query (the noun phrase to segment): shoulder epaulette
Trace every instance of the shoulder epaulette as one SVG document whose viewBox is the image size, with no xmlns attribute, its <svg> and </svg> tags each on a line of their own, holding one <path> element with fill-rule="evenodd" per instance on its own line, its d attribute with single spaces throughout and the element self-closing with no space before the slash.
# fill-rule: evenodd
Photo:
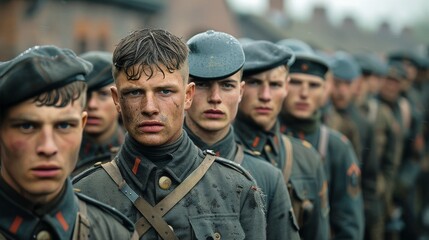
<svg viewBox="0 0 429 240">
<path fill-rule="evenodd" d="M 94 206 L 102 210 L 102 211 L 107 213 L 113 217 L 117 220 L 125 227 L 131 232 L 134 231 L 134 223 L 130 221 L 127 217 L 116 209 L 106 204 L 87 196 L 81 193 L 77 192 L 75 192 L 75 193 L 80 200 L 85 202 L 86 203 Z"/>
<path fill-rule="evenodd" d="M 258 157 L 262 154 L 261 153 L 257 151 L 253 151 L 249 149 L 243 149 L 244 153 L 257 157 Z"/>
<path fill-rule="evenodd" d="M 96 162 L 92 167 L 85 170 L 72 178 L 72 184 L 74 184 L 76 183 L 87 176 L 88 176 L 94 172 L 96 172 L 98 170 L 102 169 L 101 164 L 101 162 Z"/>
<path fill-rule="evenodd" d="M 221 164 L 238 172 L 243 175 L 247 178 L 252 181 L 254 181 L 253 178 L 247 170 L 246 170 L 238 164 L 230 160 L 228 160 L 224 158 L 220 157 L 216 157 L 216 159 L 215 161 Z"/>
</svg>

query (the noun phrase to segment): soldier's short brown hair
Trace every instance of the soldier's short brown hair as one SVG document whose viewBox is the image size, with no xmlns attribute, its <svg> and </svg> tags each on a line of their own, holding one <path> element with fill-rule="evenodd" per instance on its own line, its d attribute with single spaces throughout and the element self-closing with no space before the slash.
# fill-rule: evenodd
<svg viewBox="0 0 429 240">
<path fill-rule="evenodd" d="M 178 37 L 165 30 L 159 29 L 141 29 L 133 32 L 121 40 L 117 46 L 113 54 L 113 75 L 116 80 L 120 72 L 124 72 L 129 80 L 140 80 L 141 74 L 145 74 L 150 79 L 158 70 L 164 75 L 163 66 L 170 73 L 180 69 L 184 81 L 188 79 L 189 70 L 187 61 L 189 51 L 187 45 Z"/>
</svg>

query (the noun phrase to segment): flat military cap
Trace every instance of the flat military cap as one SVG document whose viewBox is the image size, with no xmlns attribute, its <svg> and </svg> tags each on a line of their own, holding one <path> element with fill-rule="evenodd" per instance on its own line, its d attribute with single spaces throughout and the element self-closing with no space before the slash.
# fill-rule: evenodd
<svg viewBox="0 0 429 240">
<path fill-rule="evenodd" d="M 343 52 L 340 51 L 335 53 L 331 66 L 332 71 L 335 79 L 346 81 L 350 82 L 354 80 L 362 74 L 360 67 L 350 54 Z"/>
<path fill-rule="evenodd" d="M 49 46 L 38 46 L 31 48 L 9 61 L 0 63 L 0 107 L 8 107 L 26 100 L 48 91 L 59 88 L 76 81 L 85 81 L 85 76 L 92 70 L 92 64 L 79 57 L 71 50 L 59 48 L 55 46 L 47 45 Z"/>
<path fill-rule="evenodd" d="M 386 76 L 388 78 L 397 79 L 395 80 L 401 81 L 406 80 L 407 74 L 403 64 L 397 61 L 392 61 L 394 62 L 390 62 L 387 69 Z"/>
<path fill-rule="evenodd" d="M 259 40 L 261 41 L 255 41 L 243 44 L 243 48 L 245 55 L 246 60 L 244 64 L 243 70 L 243 75 L 247 76 L 260 73 L 277 67 L 282 65 L 286 65 L 291 66 L 295 60 L 295 55 L 291 49 L 284 47 L 278 45 L 267 41 Z"/>
<path fill-rule="evenodd" d="M 92 71 L 86 76 L 88 88 L 88 92 L 92 92 L 92 91 L 100 89 L 114 82 L 112 71 L 112 53 L 107 52 L 95 51 L 90 51 L 79 56 L 93 65 Z"/>
<path fill-rule="evenodd" d="M 327 72 L 329 70 L 328 63 L 320 57 L 313 53 L 302 52 L 298 52 L 297 54 L 296 52 L 296 59 L 294 63 L 290 68 L 289 72 L 292 73 L 300 73 L 312 75 L 320 77 L 324 79 Z"/>
<path fill-rule="evenodd" d="M 189 74 L 191 77 L 203 79 L 222 79 L 234 74 L 242 68 L 245 60 L 244 53 L 240 43 L 236 38 L 226 33 L 211 30 L 197 34 L 188 40 L 187 44 L 190 50 L 188 59 L 189 65 Z"/>
<path fill-rule="evenodd" d="M 287 47 L 291 49 L 296 53 L 301 52 L 305 52 L 310 53 L 314 52 L 314 51 L 310 45 L 305 42 L 301 40 L 295 39 L 284 39 L 277 42 L 278 45 Z"/>
<path fill-rule="evenodd" d="M 358 53 L 353 56 L 355 60 L 358 64 L 362 71 L 362 74 L 384 76 L 386 73 L 387 67 L 385 63 L 379 58 L 374 54 L 368 53 Z"/>
<path fill-rule="evenodd" d="M 397 51 L 393 52 L 388 55 L 389 62 L 393 61 L 397 61 L 406 60 L 410 61 L 415 67 L 420 68 L 422 65 L 422 58 L 415 53 L 411 51 L 407 51 L 403 50 L 404 51 Z"/>
</svg>

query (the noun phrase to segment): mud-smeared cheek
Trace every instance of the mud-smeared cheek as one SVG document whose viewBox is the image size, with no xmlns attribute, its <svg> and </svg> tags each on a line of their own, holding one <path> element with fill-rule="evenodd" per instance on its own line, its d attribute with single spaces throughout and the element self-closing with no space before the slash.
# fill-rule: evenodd
<svg viewBox="0 0 429 240">
<path fill-rule="evenodd" d="M 174 101 L 173 100 L 173 104 L 177 107 L 175 108 L 179 108 L 180 106 L 180 104 Z"/>
</svg>

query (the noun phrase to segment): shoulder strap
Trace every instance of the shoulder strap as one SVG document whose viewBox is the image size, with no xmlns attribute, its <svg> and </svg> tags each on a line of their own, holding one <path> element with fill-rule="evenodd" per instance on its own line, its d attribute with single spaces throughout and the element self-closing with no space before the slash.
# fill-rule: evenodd
<svg viewBox="0 0 429 240">
<path fill-rule="evenodd" d="M 318 151 L 321 156 L 322 160 L 324 160 L 326 156 L 327 150 L 327 148 L 329 136 L 328 128 L 324 125 L 321 125 L 320 129 L 319 142 Z"/>
<path fill-rule="evenodd" d="M 76 220 L 76 222 L 72 240 L 87 240 L 89 239 L 90 231 L 90 223 L 87 217 L 87 207 L 85 202 L 79 199 L 78 198 L 79 207 L 79 211 Z"/>
<path fill-rule="evenodd" d="M 241 165 L 242 162 L 244 158 L 244 150 L 242 145 L 238 144 L 237 145 L 237 150 L 236 154 L 234 158 L 234 162 Z"/>
<path fill-rule="evenodd" d="M 145 200 L 140 196 L 137 195 L 125 181 L 122 177 L 118 167 L 117 167 L 115 159 L 108 163 L 101 165 L 118 186 L 120 191 L 124 193 L 133 203 L 134 205 L 144 217 L 138 220 L 135 225 L 140 237 L 144 235 L 152 226 L 163 239 L 178 239 L 168 225 L 162 218 L 169 211 L 196 185 L 205 174 L 217 157 L 208 153 L 200 165 L 200 166 L 193 171 L 188 177 L 167 196 L 154 207 L 153 207 Z"/>
<path fill-rule="evenodd" d="M 283 170 L 283 174 L 286 185 L 289 181 L 289 180 L 291 173 L 293 162 L 293 147 L 289 138 L 288 136 L 282 135 L 284 146 L 285 146 L 286 154 L 285 164 Z"/>
<path fill-rule="evenodd" d="M 377 101 L 378 100 L 373 99 L 369 99 L 371 100 L 368 100 L 368 110 L 369 108 L 368 114 L 368 118 L 371 124 L 374 124 L 377 117 L 378 109 L 379 105 Z"/>
<path fill-rule="evenodd" d="M 402 117 L 403 124 L 403 128 L 408 130 L 411 124 L 411 113 L 410 104 L 408 100 L 406 98 L 402 97 L 399 100 L 399 105 Z"/>
</svg>

